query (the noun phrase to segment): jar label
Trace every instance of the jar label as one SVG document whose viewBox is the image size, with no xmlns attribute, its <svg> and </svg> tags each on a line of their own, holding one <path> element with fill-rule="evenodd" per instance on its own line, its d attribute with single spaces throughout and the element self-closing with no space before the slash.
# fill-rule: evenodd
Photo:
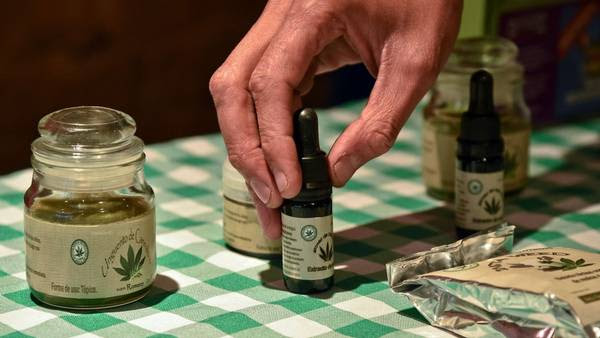
<svg viewBox="0 0 600 338">
<path fill-rule="evenodd" d="M 98 225 L 67 225 L 44 221 L 26 214 L 24 220 L 26 252 L 26 275 L 30 287 L 38 292 L 57 297 L 85 299 L 99 299 L 127 295 L 146 288 L 153 282 L 156 271 L 155 228 L 155 218 L 154 209 L 144 215 L 118 222 Z"/>
<path fill-rule="evenodd" d="M 435 125 L 429 121 L 425 120 L 423 125 L 422 146 L 422 166 L 423 178 L 427 187 L 436 189 L 448 193 L 454 192 L 455 162 L 458 132 L 450 133 L 437 131 Z M 525 129 L 502 133 L 505 146 L 504 160 L 505 164 L 505 170 L 504 185 L 505 191 L 511 191 L 519 189 L 525 186 L 528 176 L 529 148 L 530 130 L 525 128 Z"/>
<path fill-rule="evenodd" d="M 452 192 L 454 188 L 454 177 L 457 135 L 453 133 L 447 133 L 437 132 L 432 124 L 428 121 L 424 121 L 422 140 L 423 155 L 422 162 L 422 170 L 425 183 L 429 187 L 448 192 Z"/>
<path fill-rule="evenodd" d="M 308 280 L 318 280 L 331 277 L 334 273 L 334 257 L 332 216 L 305 218 L 292 217 L 282 213 L 282 241 L 283 271 L 286 276 L 297 279 Z"/>
<path fill-rule="evenodd" d="M 518 131 L 509 133 L 504 133 L 503 137 L 505 149 L 504 156 L 504 187 L 505 191 L 513 191 L 524 187 L 527 182 L 528 176 L 529 150 L 530 129 L 528 129 Z"/>
<path fill-rule="evenodd" d="M 277 254 L 281 253 L 281 240 L 272 240 L 267 238 L 264 234 L 261 226 L 258 221 L 256 209 L 251 205 L 240 203 L 224 197 L 224 211 L 223 224 L 224 238 L 227 244 L 236 249 L 252 253 L 263 254 Z"/>
<path fill-rule="evenodd" d="M 456 178 L 455 213 L 457 226 L 465 229 L 474 230 L 482 230 L 503 222 L 504 218 L 503 202 L 504 198 L 503 193 L 503 171 L 491 173 L 474 173 L 456 170 Z"/>
</svg>

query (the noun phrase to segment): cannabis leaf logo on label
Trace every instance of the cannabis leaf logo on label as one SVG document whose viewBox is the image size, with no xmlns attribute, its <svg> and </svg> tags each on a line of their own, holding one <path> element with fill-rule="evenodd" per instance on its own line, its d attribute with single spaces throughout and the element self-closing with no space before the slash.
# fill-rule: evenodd
<svg viewBox="0 0 600 338">
<path fill-rule="evenodd" d="M 326 262 L 332 260 L 333 256 L 333 247 L 331 246 L 329 241 L 328 240 L 325 248 L 324 250 L 322 246 L 319 246 L 319 256 L 322 260 Z"/>
<path fill-rule="evenodd" d="M 475 195 L 479 194 L 482 190 L 483 189 L 483 185 L 479 180 L 475 179 L 471 180 L 467 183 L 468 189 L 471 194 Z"/>
<path fill-rule="evenodd" d="M 470 264 L 465 265 L 461 266 L 458 266 L 444 270 L 446 272 L 458 272 L 473 269 L 479 266 L 479 264 L 477 263 L 472 263 Z"/>
<path fill-rule="evenodd" d="M 80 265 L 84 264 L 86 262 L 89 255 L 89 250 L 87 245 L 86 242 L 80 239 L 78 239 L 74 241 L 73 242 L 70 249 L 72 259 L 75 264 Z"/>
<path fill-rule="evenodd" d="M 83 248 L 79 246 L 77 246 L 75 250 L 75 256 L 78 257 L 82 257 L 84 254 L 85 253 Z"/>
<path fill-rule="evenodd" d="M 317 230 L 315 226 L 311 225 L 305 225 L 301 230 L 301 237 L 306 241 L 311 241 L 315 239 L 317 235 Z"/>
<path fill-rule="evenodd" d="M 581 258 L 575 261 L 567 258 L 560 258 L 560 261 L 554 261 L 552 257 L 546 256 L 538 257 L 539 263 L 546 264 L 538 267 L 543 271 L 555 271 L 559 270 L 566 271 L 571 270 L 582 267 L 589 266 L 593 265 L 593 263 L 585 263 L 585 260 Z"/>
<path fill-rule="evenodd" d="M 487 199 L 484 203 L 484 209 L 488 214 L 493 215 L 497 214 L 500 210 L 501 209 L 501 205 L 500 201 L 493 197 L 491 201 L 487 201 Z"/>
<path fill-rule="evenodd" d="M 118 274 L 122 276 L 121 281 L 125 281 L 129 280 L 133 278 L 139 277 L 143 274 L 139 271 L 143 265 L 145 261 L 145 257 L 142 257 L 142 247 L 141 245 L 134 257 L 134 253 L 133 249 L 130 244 L 129 247 L 126 260 L 123 256 L 120 256 L 120 261 L 121 267 L 112 267 Z"/>
</svg>

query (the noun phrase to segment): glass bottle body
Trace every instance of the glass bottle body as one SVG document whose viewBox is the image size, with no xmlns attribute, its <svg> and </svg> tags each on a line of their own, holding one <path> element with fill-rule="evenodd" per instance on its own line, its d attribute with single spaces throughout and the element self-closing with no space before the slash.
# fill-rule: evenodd
<svg viewBox="0 0 600 338">
<path fill-rule="evenodd" d="M 332 203 L 331 198 L 328 198 L 315 201 L 301 201 L 285 200 L 281 208 L 281 214 L 296 218 L 330 218 L 332 214 Z M 289 291 L 301 294 L 308 294 L 322 292 L 331 288 L 334 283 L 333 270 L 331 276 L 320 279 L 305 279 L 295 278 L 288 276 L 284 273 L 283 277 L 284 283 Z M 283 248 L 283 254 L 286 255 L 286 230 L 284 225 L 282 240 L 284 241 Z M 330 235 L 333 229 L 329 229 Z M 298 237 L 293 239 L 300 240 Z"/>
<path fill-rule="evenodd" d="M 40 120 L 38 127 L 41 136 L 32 143 L 33 182 L 24 195 L 24 215 L 26 274 L 32 295 L 43 303 L 58 307 L 72 309 L 96 309 L 122 305 L 143 297 L 150 289 L 156 274 L 156 230 L 153 192 L 143 176 L 144 155 L 142 140 L 134 136 L 136 126 L 134 120 L 126 114 L 109 108 L 92 106 L 84 106 L 63 109 L 47 115 Z"/>
<path fill-rule="evenodd" d="M 274 240 L 266 237 L 260 224 L 255 206 L 253 202 L 244 179 L 228 160 L 225 160 L 222 171 L 223 181 L 222 187 L 223 195 L 223 237 L 226 245 L 229 249 L 245 255 L 265 259 L 277 259 L 281 257 L 281 239 Z"/>
<path fill-rule="evenodd" d="M 494 75 L 494 98 L 495 108 L 500 117 L 501 131 L 505 146 L 504 161 L 504 189 L 508 195 L 517 193 L 525 187 L 528 179 L 529 143 L 531 130 L 530 113 L 523 96 L 523 69 L 516 61 L 517 47 L 506 39 L 483 39 L 459 40 L 445 68 L 439 76 L 431 92 L 431 99 L 424 112 L 422 136 L 422 172 L 428 194 L 438 199 L 449 200 L 454 199 L 454 181 L 456 146 L 456 140 L 460 130 L 460 119 L 463 112 L 467 110 L 469 102 L 469 79 L 472 73 L 483 68 Z"/>
<path fill-rule="evenodd" d="M 34 170 L 32 182 L 24 197 L 25 203 L 27 266 L 27 276 L 32 295 L 40 301 L 51 306 L 73 309 L 95 309 L 117 306 L 136 301 L 144 296 L 150 289 L 156 273 L 154 193 L 144 178 L 140 162 L 139 168 L 122 178 L 129 182 L 118 188 L 109 190 L 95 189 L 84 191 L 76 189 L 70 190 L 56 186 L 57 178 L 51 180 L 38 170 Z M 141 253 L 136 269 L 139 276 L 131 276 L 124 283 L 120 292 L 107 280 L 124 279 L 126 274 L 118 274 L 116 269 L 122 268 L 121 255 L 129 264 L 127 246 L 134 248 L 134 253 Z M 69 258 L 69 249 L 74 245 L 69 236 L 86 243 L 84 248 L 88 252 L 86 261 L 79 265 L 75 260 Z M 124 236 L 128 236 L 128 244 L 122 245 L 109 267 L 104 260 L 112 256 L 110 250 L 98 252 L 97 248 L 114 248 Z M 53 257 L 35 257 L 40 253 L 57 251 L 64 254 L 60 262 L 52 263 Z M 53 231 L 61 244 L 61 248 L 45 248 L 54 239 L 47 236 Z M 50 288 L 46 288 L 47 283 L 34 280 L 42 274 L 49 278 L 58 278 L 50 281 Z M 51 270 L 60 270 L 58 274 L 51 277 L 52 271 L 42 272 L 47 264 Z M 89 264 L 103 262 L 102 266 L 97 264 L 93 269 L 83 269 Z M 65 177 L 63 186 L 69 186 L 69 179 Z M 114 295 L 107 295 L 108 289 L 115 290 Z M 72 273 L 79 271 L 79 278 L 75 278 Z M 86 283 L 72 284 L 77 279 Z M 93 297 L 94 292 L 101 297 Z M 131 230 L 135 231 L 131 238 Z M 126 229 L 132 226 L 136 229 Z M 143 285 L 138 284 L 143 280 Z"/>
<path fill-rule="evenodd" d="M 462 172 L 478 174 L 491 174 L 503 171 L 504 167 L 504 159 L 500 156 L 492 156 L 490 157 L 471 158 L 467 157 L 458 157 L 456 161 L 456 169 Z M 457 224 L 456 229 L 456 233 L 459 238 L 465 238 L 483 229 L 477 230 L 465 228 Z M 503 201 L 499 202 L 503 204 Z M 455 209 L 459 209 L 456 206 Z"/>
</svg>

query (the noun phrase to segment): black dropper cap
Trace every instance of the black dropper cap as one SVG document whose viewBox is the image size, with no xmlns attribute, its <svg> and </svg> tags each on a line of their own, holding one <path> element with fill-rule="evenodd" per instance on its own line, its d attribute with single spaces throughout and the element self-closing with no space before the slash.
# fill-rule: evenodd
<svg viewBox="0 0 600 338">
<path fill-rule="evenodd" d="M 473 158 L 492 157 L 502 156 L 503 152 L 503 141 L 501 135 L 500 119 L 497 113 L 494 109 L 493 96 L 493 79 L 491 74 L 484 70 L 480 70 L 471 75 L 470 86 L 470 101 L 468 110 L 462 114 L 460 134 L 458 138 L 458 150 L 457 155 L 464 158 L 469 157 Z"/>
<path fill-rule="evenodd" d="M 325 152 L 321 150 L 319 145 L 318 124 L 318 120 L 316 112 L 310 108 L 302 108 L 294 114 L 294 139 L 302 172 L 302 188 L 299 194 L 291 200 L 304 201 L 318 200 L 331 197 L 332 186 L 329 174 L 327 161 Z"/>
</svg>

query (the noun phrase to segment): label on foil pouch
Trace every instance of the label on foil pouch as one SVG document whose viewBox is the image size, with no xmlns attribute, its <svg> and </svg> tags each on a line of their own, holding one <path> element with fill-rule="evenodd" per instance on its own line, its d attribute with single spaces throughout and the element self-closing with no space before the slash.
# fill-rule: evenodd
<svg viewBox="0 0 600 338">
<path fill-rule="evenodd" d="M 332 216 L 305 218 L 292 217 L 282 213 L 282 249 L 283 271 L 286 276 L 297 279 L 310 280 L 317 280 L 331 277 L 334 273 L 334 257 Z"/>
<path fill-rule="evenodd" d="M 427 278 L 440 278 L 464 282 L 473 282 L 490 287 L 500 288 L 492 294 L 498 299 L 514 299 L 516 290 L 534 293 L 540 295 L 552 295 L 568 303 L 580 319 L 583 326 L 600 321 L 600 254 L 592 253 L 574 249 L 556 247 L 558 248 L 540 248 L 524 250 L 513 253 L 466 265 L 429 273 L 420 277 Z M 535 305 L 535 301 L 530 304 L 522 303 L 524 307 Z M 524 308 L 524 313 L 531 310 Z M 483 297 L 480 301 L 486 301 Z"/>
<path fill-rule="evenodd" d="M 503 185 L 503 171 L 488 173 L 474 173 L 457 170 L 456 175 L 455 198 L 455 209 L 456 225 L 462 228 L 472 230 L 482 230 L 504 222 L 503 202 L 504 198 Z"/>
<path fill-rule="evenodd" d="M 105 298 L 126 295 L 143 289 L 152 284 L 156 270 L 155 229 L 155 218 L 154 209 L 143 215 L 113 223 L 94 225 L 68 225 L 44 221 L 26 214 L 24 220 L 26 252 L 26 272 L 28 283 L 32 289 L 45 294 L 59 297 L 83 299 Z"/>
</svg>

